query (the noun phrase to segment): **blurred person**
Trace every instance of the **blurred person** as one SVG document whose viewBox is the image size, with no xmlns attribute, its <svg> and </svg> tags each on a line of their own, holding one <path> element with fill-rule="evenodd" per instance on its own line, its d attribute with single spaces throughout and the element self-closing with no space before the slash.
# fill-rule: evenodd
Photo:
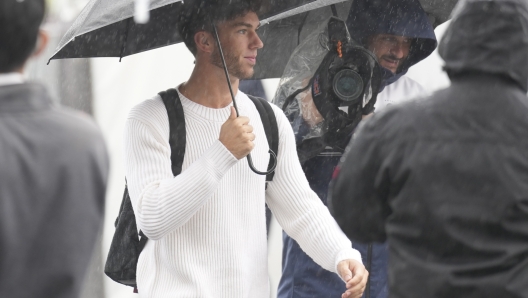
<svg viewBox="0 0 528 298">
<path fill-rule="evenodd" d="M 425 94 L 424 88 L 415 81 L 405 76 L 408 69 L 431 54 L 435 49 L 437 42 L 432 26 L 418 0 L 386 1 L 356 0 L 352 4 L 346 24 L 352 38 L 371 51 L 377 58 L 379 63 L 383 68 L 383 79 L 385 87 L 378 95 L 375 107 L 376 113 L 393 104 L 398 104 L 421 95 Z M 278 298 L 338 297 L 344 291 L 344 286 L 338 277 L 318 265 L 306 254 L 295 240 L 284 233 L 283 238 L 283 269 L 278 291 Z M 369 280 L 363 298 L 385 298 L 388 294 L 387 270 L 388 252 L 386 243 L 362 243 L 351 238 L 353 247 L 361 252 L 362 259 L 369 273 Z M 341 149 L 329 145 L 316 156 L 305 161 L 302 166 L 311 187 L 318 195 L 325 205 L 329 186 L 333 172 L 343 153 Z M 311 127 L 324 120 L 311 100 L 311 92 L 307 92 L 308 96 L 303 99 L 303 104 L 312 104 L 311 113 L 306 120 Z"/>
<path fill-rule="evenodd" d="M 439 47 L 439 54 L 445 61 L 445 69 L 451 81 L 451 86 L 424 99 L 395 106 L 375 115 L 361 125 L 350 144 L 340 166 L 329 202 L 331 211 L 342 228 L 350 238 L 367 242 L 388 240 L 390 253 L 389 270 L 390 297 L 399 298 L 483 298 L 490 297 L 513 298 L 528 297 L 528 157 L 527 153 L 528 119 L 528 9 L 526 1 L 484 1 L 473 0 L 460 2 Z"/>
<path fill-rule="evenodd" d="M 186 148 L 181 174 L 174 176 L 171 170 L 169 135 L 169 123 L 166 109 L 159 95 L 138 105 L 130 112 L 125 129 L 125 169 L 129 191 L 138 227 L 149 239 L 139 257 L 137 268 L 137 284 L 140 297 L 269 297 L 265 208 L 266 202 L 284 229 L 300 242 L 304 249 L 323 267 L 338 274 L 343 280 L 343 296 L 358 298 L 362 295 L 368 274 L 361 262 L 360 255 L 339 228 L 325 207 L 310 188 L 304 176 L 296 153 L 294 136 L 288 121 L 280 109 L 272 105 L 277 121 L 279 133 L 279 146 L 274 179 L 266 186 L 265 177 L 252 172 L 244 158 L 251 152 L 256 168 L 264 168 L 269 162 L 268 145 L 258 111 L 252 101 L 239 90 L 239 80 L 251 77 L 256 63 L 257 50 L 264 46 L 256 32 L 259 25 L 256 6 L 243 1 L 226 5 L 207 2 L 197 7 L 189 6 L 189 18 L 180 22 L 180 33 L 186 45 L 195 57 L 195 67 L 189 80 L 176 87 L 185 114 Z M 210 22 L 216 24 L 240 114 L 245 116 L 237 117 Z"/>
<path fill-rule="evenodd" d="M 0 253 L 0 297 L 19 298 L 23 297 L 66 298 L 79 296 L 103 223 L 104 200 L 108 170 L 108 156 L 101 132 L 90 118 L 82 113 L 56 106 L 50 99 L 46 90 L 42 85 L 25 81 L 23 74 L 24 66 L 29 58 L 42 52 L 48 41 L 46 33 L 39 29 L 45 13 L 45 0 L 0 0 L 0 7 Z"/>
</svg>

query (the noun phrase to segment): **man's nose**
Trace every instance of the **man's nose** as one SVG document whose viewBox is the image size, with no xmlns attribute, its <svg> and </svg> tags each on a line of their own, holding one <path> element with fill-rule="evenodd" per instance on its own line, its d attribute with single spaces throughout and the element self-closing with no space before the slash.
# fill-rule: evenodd
<svg viewBox="0 0 528 298">
<path fill-rule="evenodd" d="M 400 44 L 402 43 L 397 42 L 392 46 L 390 50 L 391 54 L 400 59 L 403 58 L 404 58 L 404 45 Z"/>
<path fill-rule="evenodd" d="M 251 44 L 252 46 L 252 48 L 260 49 L 263 48 L 263 43 L 261 39 L 260 38 L 257 33 L 255 33 Z"/>
<path fill-rule="evenodd" d="M 394 56 L 399 59 L 403 59 L 405 55 L 405 46 L 404 44 L 400 42 L 395 42 L 390 49 L 390 53 Z"/>
</svg>

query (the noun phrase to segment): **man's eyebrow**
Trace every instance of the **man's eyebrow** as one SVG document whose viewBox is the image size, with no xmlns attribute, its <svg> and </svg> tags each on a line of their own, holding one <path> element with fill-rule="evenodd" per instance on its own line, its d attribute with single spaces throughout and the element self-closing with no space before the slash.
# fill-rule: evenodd
<svg viewBox="0 0 528 298">
<path fill-rule="evenodd" d="M 232 27 L 237 27 L 241 26 L 249 28 L 253 28 L 253 25 L 249 23 L 243 22 L 237 22 L 232 25 Z M 257 30 L 260 26 L 260 22 L 259 24 L 256 28 Z"/>
</svg>

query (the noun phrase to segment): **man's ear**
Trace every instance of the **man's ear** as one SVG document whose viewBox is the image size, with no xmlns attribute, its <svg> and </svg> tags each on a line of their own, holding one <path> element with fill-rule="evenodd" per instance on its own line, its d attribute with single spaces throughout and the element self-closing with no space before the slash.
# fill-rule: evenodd
<svg viewBox="0 0 528 298">
<path fill-rule="evenodd" d="M 209 33 L 205 31 L 198 31 L 194 36 L 194 41 L 196 45 L 197 49 L 197 50 L 208 53 L 212 53 L 214 49 L 215 46 L 213 36 Z"/>
<path fill-rule="evenodd" d="M 47 45 L 49 40 L 49 36 L 47 32 L 41 29 L 39 29 L 38 37 L 37 40 L 35 48 L 31 57 L 35 57 L 40 55 L 45 49 Z"/>
</svg>

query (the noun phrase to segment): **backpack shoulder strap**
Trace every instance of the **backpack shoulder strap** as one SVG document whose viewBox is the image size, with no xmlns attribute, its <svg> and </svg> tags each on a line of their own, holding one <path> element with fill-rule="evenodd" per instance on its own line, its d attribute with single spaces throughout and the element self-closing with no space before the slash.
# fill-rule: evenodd
<svg viewBox="0 0 528 298">
<path fill-rule="evenodd" d="M 176 89 L 172 88 L 159 93 L 166 108 L 168 117 L 170 130 L 169 135 L 169 142 L 171 150 L 171 166 L 174 177 L 178 175 L 182 172 L 182 166 L 185 152 L 186 140 L 185 119 L 182 105 Z"/>
<path fill-rule="evenodd" d="M 269 147 L 274 153 L 278 155 L 279 136 L 278 129 L 277 121 L 273 110 L 269 102 L 261 98 L 248 95 L 255 105 L 260 115 L 261 119 L 265 132 L 268 142 Z M 266 181 L 268 182 L 272 181 L 275 173 L 274 171 L 266 176 Z M 268 171 L 273 165 L 271 158 L 268 167 Z"/>
<path fill-rule="evenodd" d="M 134 287 L 137 294 L 136 281 L 136 268 L 139 256 L 148 240 L 141 230 L 138 237 L 136 233 L 137 227 L 134 212 L 128 191 L 128 186 L 126 185 L 118 217 L 115 222 L 116 228 L 105 265 L 104 273 L 117 282 Z M 175 176 L 181 173 L 185 151 L 186 139 L 185 120 L 182 105 L 176 89 L 171 89 L 159 93 L 166 108 L 170 127 L 169 142 L 171 149 L 171 167 L 172 171 Z"/>
</svg>

